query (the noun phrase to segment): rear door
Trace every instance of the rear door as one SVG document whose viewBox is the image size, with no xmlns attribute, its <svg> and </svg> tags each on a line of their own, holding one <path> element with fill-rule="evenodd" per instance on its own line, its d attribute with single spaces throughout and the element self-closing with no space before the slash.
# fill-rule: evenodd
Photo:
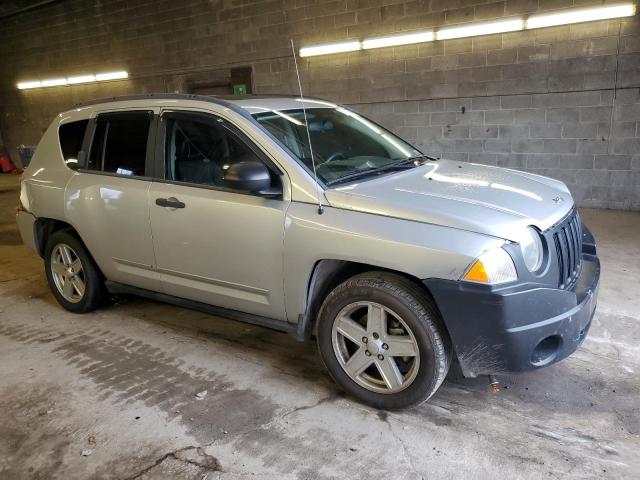
<svg viewBox="0 0 640 480">
<path fill-rule="evenodd" d="M 85 148 L 88 153 L 85 165 L 79 165 L 76 173 L 67 185 L 66 198 L 67 217 L 77 230 L 105 275 L 110 280 L 151 290 L 160 291 L 159 274 L 154 271 L 155 262 L 149 217 L 148 193 L 154 176 L 154 151 L 158 109 L 137 110 L 100 113 L 91 123 L 85 141 Z"/>
<path fill-rule="evenodd" d="M 243 161 L 256 161 L 265 163 L 271 172 L 272 182 L 282 188 L 283 176 L 259 148 L 226 119 L 212 114 L 191 112 L 164 112 L 161 118 L 158 134 L 158 150 L 159 163 L 165 171 L 165 180 L 153 182 L 150 192 L 150 217 L 158 269 L 164 290 L 167 294 L 280 320 L 285 320 L 283 281 L 283 242 L 285 214 L 289 201 L 284 198 L 268 198 L 245 192 L 231 190 L 224 185 L 224 174 L 230 164 Z"/>
</svg>

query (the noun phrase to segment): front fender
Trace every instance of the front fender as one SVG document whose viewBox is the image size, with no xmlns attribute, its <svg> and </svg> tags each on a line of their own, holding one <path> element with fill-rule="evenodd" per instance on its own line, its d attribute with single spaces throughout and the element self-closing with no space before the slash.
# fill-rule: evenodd
<svg viewBox="0 0 640 480">
<path fill-rule="evenodd" d="M 287 317 L 290 322 L 298 322 L 298 316 L 305 312 L 307 288 L 314 266 L 318 261 L 328 259 L 346 261 L 369 265 L 376 268 L 398 271 L 419 279 L 433 277 L 458 280 L 470 263 L 483 251 L 502 245 L 502 239 L 458 229 L 349 210 L 325 207 L 322 215 L 318 214 L 317 205 L 293 202 L 288 210 L 285 222 L 284 257 L 284 276 Z"/>
</svg>

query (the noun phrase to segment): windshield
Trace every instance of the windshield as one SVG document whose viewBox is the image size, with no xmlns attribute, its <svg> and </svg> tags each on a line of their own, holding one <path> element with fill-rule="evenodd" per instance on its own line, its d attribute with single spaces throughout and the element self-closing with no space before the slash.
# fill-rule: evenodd
<svg viewBox="0 0 640 480">
<path fill-rule="evenodd" d="M 341 107 L 333 108 L 307 108 L 306 112 L 318 179 L 327 184 L 337 183 L 341 180 L 364 177 L 375 174 L 409 160 L 422 156 L 421 152 L 386 130 L 354 112 Z M 290 110 L 271 110 L 253 114 L 254 118 L 292 152 L 309 170 L 313 171 L 303 108 Z"/>
</svg>

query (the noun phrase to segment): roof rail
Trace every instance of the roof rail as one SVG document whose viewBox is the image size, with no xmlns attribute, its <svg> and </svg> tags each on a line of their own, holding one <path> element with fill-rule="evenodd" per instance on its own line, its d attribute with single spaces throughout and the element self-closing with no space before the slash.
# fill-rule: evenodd
<svg viewBox="0 0 640 480">
<path fill-rule="evenodd" d="M 73 108 L 104 104 L 122 101 L 143 100 L 150 100 L 154 99 L 163 100 L 191 100 L 211 103 L 223 106 L 232 110 L 244 116 L 250 116 L 246 111 L 233 103 L 221 98 L 213 96 L 207 96 L 190 94 L 168 93 L 149 93 L 147 94 L 130 95 L 110 97 L 82 102 L 75 104 Z"/>
</svg>

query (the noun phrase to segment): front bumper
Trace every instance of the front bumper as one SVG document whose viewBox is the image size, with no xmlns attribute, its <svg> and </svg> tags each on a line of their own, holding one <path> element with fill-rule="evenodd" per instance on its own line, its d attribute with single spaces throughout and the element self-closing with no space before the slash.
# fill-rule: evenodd
<svg viewBox="0 0 640 480">
<path fill-rule="evenodd" d="M 472 378 L 478 375 L 531 370 L 549 365 L 569 356 L 581 345 L 587 334 L 596 309 L 600 272 L 600 263 L 593 247 L 593 254 L 587 247 L 582 250 L 582 269 L 574 288 L 569 289 L 531 287 L 523 285 L 498 290 L 485 286 L 464 282 L 430 279 L 423 281 L 432 294 L 441 312 L 464 375 Z"/>
</svg>

